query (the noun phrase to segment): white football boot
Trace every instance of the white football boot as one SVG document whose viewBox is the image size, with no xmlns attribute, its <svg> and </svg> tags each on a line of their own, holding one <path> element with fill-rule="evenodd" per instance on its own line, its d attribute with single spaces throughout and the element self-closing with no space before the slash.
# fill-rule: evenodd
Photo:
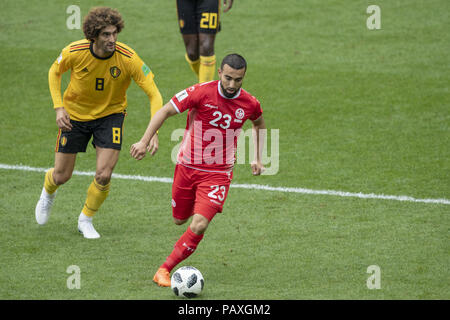
<svg viewBox="0 0 450 320">
<path fill-rule="evenodd" d="M 92 223 L 92 217 L 87 216 L 82 212 L 79 217 L 78 222 L 78 229 L 81 234 L 83 234 L 84 238 L 91 239 L 95 239 L 100 238 L 100 234 L 96 231 Z"/>
<path fill-rule="evenodd" d="M 50 214 L 54 199 L 55 199 L 57 191 L 56 191 L 52 194 L 47 193 L 47 192 L 44 187 L 43 187 L 39 201 L 37 203 L 35 210 L 35 217 L 38 224 L 42 225 L 46 224 L 50 216 Z"/>
</svg>

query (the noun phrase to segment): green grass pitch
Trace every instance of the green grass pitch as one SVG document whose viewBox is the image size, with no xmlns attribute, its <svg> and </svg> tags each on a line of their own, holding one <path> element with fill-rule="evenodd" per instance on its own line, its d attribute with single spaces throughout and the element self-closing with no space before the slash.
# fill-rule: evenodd
<svg viewBox="0 0 450 320">
<path fill-rule="evenodd" d="M 236 1 L 230 12 L 222 15 L 222 30 L 216 38 L 216 54 L 218 62 L 228 53 L 237 52 L 246 57 L 249 66 L 243 87 L 261 100 L 268 129 L 279 129 L 279 169 L 276 175 L 253 177 L 248 163 L 236 166 L 233 183 L 412 197 L 418 199 L 450 199 L 450 103 L 449 94 L 450 70 L 448 20 L 449 3 L 443 0 L 412 1 L 295 1 Z M 223 213 L 213 220 L 195 254 L 181 264 L 196 266 L 205 276 L 205 288 L 200 298 L 205 300 L 228 299 L 300 300 L 305 299 L 450 299 L 449 204 L 429 203 L 231 188 Z M 169 288 L 158 288 L 151 278 L 186 227 L 173 224 L 171 214 L 171 184 L 113 178 L 110 195 L 93 220 L 102 238 L 92 241 L 86 240 L 77 232 L 77 219 L 92 177 L 76 175 L 60 189 L 48 225 L 40 226 L 35 222 L 34 209 L 42 188 L 44 173 L 0 168 L 0 299 L 177 299 Z M 0 164 L 52 168 L 57 130 L 47 80 L 48 69 L 64 46 L 83 37 L 82 30 L 69 30 L 66 25 L 68 5 L 79 5 L 83 17 L 92 5 L 92 1 L 45 1 L 5 0 L 2 4 L 0 64 Z M 195 78 L 184 60 L 184 48 L 177 24 L 175 1 L 96 1 L 120 10 L 125 20 L 125 28 L 118 39 L 134 48 L 155 74 L 155 80 L 166 102 L 176 93 L 195 82 Z M 170 152 L 179 141 L 171 141 L 171 132 L 185 126 L 186 114 L 171 118 L 160 131 L 160 149 L 155 157 L 136 162 L 127 151 L 143 134 L 149 118 L 148 99 L 134 82 L 128 90 L 129 107 L 125 126 L 123 150 L 114 173 L 172 178 L 174 168 Z M 78 156 L 76 171 L 95 171 L 95 151 L 90 146 L 87 152 Z M 381 8 L 381 30 L 368 30 L 366 23 L 370 15 L 366 10 L 373 3 Z M 80 268 L 81 289 L 69 289 L 67 268 L 73 264 Z M 373 265 L 380 267 L 380 289 L 369 289 L 367 268 Z"/>
</svg>

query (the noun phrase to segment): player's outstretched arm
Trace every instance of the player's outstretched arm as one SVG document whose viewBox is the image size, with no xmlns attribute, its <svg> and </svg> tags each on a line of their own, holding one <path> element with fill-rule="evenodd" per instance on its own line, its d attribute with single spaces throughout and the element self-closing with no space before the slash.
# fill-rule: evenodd
<svg viewBox="0 0 450 320">
<path fill-rule="evenodd" d="M 166 119 L 178 113 L 176 111 L 174 108 L 170 102 L 169 102 L 160 109 L 156 113 L 151 119 L 147 128 L 141 140 L 132 145 L 130 151 L 131 156 L 136 159 L 140 160 L 145 157 L 148 146 L 152 138 L 158 130 L 162 125 Z"/>
<path fill-rule="evenodd" d="M 264 145 L 264 141 L 266 134 L 266 127 L 264 119 L 262 115 L 257 119 L 252 122 L 252 133 L 254 144 L 254 160 L 251 164 L 252 171 L 253 175 L 260 175 L 264 170 L 262 162 L 262 153 Z"/>
</svg>

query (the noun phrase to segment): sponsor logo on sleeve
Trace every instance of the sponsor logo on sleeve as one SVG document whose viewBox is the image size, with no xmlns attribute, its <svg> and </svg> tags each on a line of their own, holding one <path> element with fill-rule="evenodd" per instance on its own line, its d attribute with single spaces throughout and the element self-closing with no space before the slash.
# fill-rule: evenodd
<svg viewBox="0 0 450 320">
<path fill-rule="evenodd" d="M 182 90 L 182 91 L 176 94 L 176 97 L 179 102 L 183 101 L 184 99 L 188 97 L 188 94 L 186 90 Z"/>
<path fill-rule="evenodd" d="M 151 69 L 144 63 L 142 67 L 142 70 L 145 76 L 147 76 L 151 71 Z"/>
</svg>

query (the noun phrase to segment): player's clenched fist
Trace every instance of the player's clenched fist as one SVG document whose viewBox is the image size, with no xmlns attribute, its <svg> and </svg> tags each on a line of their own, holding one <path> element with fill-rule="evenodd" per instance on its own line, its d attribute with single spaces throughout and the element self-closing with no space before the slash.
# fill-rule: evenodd
<svg viewBox="0 0 450 320">
<path fill-rule="evenodd" d="M 132 157 L 138 160 L 140 160 L 144 158 L 146 154 L 147 150 L 147 147 L 143 142 L 139 141 L 131 146 L 130 153 Z"/>
</svg>

